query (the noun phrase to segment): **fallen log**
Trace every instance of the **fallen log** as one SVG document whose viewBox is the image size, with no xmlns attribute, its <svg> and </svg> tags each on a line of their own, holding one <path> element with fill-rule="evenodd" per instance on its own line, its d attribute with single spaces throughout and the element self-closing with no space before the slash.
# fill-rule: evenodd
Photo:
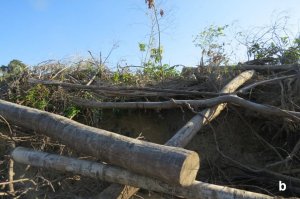
<svg viewBox="0 0 300 199">
<path fill-rule="evenodd" d="M 88 154 L 98 158 L 105 162 L 125 168 L 131 171 L 162 180 L 171 184 L 189 185 L 194 181 L 199 167 L 199 157 L 197 153 L 187 150 L 174 147 L 170 147 L 130 138 L 107 131 L 84 125 L 64 117 L 51 113 L 31 108 L 0 100 L 0 115 L 15 124 L 35 131 L 56 139 L 82 153 Z"/>
<path fill-rule="evenodd" d="M 130 93 L 133 92 L 138 92 L 140 95 L 142 91 L 143 92 L 152 96 L 171 96 L 180 95 L 199 96 L 205 95 L 208 96 L 216 96 L 221 95 L 218 93 L 210 92 L 192 91 L 187 90 L 165 89 L 156 88 L 142 87 L 127 87 L 107 86 L 85 85 L 69 83 L 57 81 L 41 80 L 33 79 L 29 79 L 28 82 L 32 84 L 39 84 L 56 86 L 60 86 L 65 88 L 76 89 L 78 89 L 96 91 L 113 95 L 133 95 L 137 93 Z"/>
<path fill-rule="evenodd" d="M 300 112 L 284 110 L 277 107 L 268 105 L 260 104 L 246 100 L 233 94 L 229 94 L 227 95 L 221 96 L 213 98 L 201 100 L 175 100 L 160 102 L 105 102 L 83 101 L 78 101 L 74 104 L 80 106 L 92 108 L 110 109 L 114 108 L 127 109 L 167 109 L 176 108 L 187 105 L 193 107 L 211 107 L 215 106 L 219 104 L 228 103 L 240 106 L 246 109 L 252 110 L 262 114 L 271 115 L 281 117 L 285 117 L 293 119 L 297 118 L 298 120 L 300 117 Z"/>
<path fill-rule="evenodd" d="M 21 147 L 17 147 L 12 151 L 11 155 L 14 160 L 19 163 L 32 165 L 33 166 L 51 169 L 55 169 L 64 172 L 73 172 L 81 175 L 106 181 L 129 185 L 139 187 L 146 189 L 184 197 L 192 199 L 208 199 L 212 198 L 217 199 L 269 199 L 274 198 L 267 195 L 232 188 L 210 184 L 197 181 L 194 181 L 192 185 L 188 186 L 169 185 L 163 182 L 150 178 L 129 172 L 118 167 L 105 165 L 105 164 L 98 163 L 85 160 L 80 160 L 38 151 L 28 149 Z"/>
<path fill-rule="evenodd" d="M 202 111 L 200 115 L 195 116 L 182 128 L 166 143 L 166 145 L 182 147 L 185 147 L 189 142 L 203 126 L 214 118 L 217 117 L 219 113 L 223 110 L 226 105 L 225 104 L 221 104 L 216 107 Z M 234 91 L 248 80 L 254 75 L 254 71 L 245 71 L 232 80 L 223 88 L 221 92 L 226 93 L 234 92 Z M 123 186 L 123 189 L 118 189 L 121 190 L 132 190 L 129 192 L 133 194 L 138 190 L 134 187 L 127 186 Z M 117 197 L 102 197 L 105 199 L 115 199 L 119 197 Z M 126 195 L 126 197 L 121 198 L 124 199 L 130 198 L 130 195 Z M 208 116 L 210 116 L 210 119 L 207 119 Z M 120 192 L 121 196 L 122 192 Z"/>
<path fill-rule="evenodd" d="M 182 127 L 166 144 L 166 145 L 173 146 L 180 146 L 178 147 L 186 146 L 190 141 L 203 126 L 212 120 L 220 114 L 222 110 L 226 107 L 226 103 L 222 103 L 212 108 L 209 108 L 204 110 L 195 116 Z M 254 75 L 254 71 L 252 70 L 250 71 L 246 71 L 240 74 L 228 83 L 221 91 L 221 93 L 229 93 L 233 92 L 248 80 Z"/>
</svg>

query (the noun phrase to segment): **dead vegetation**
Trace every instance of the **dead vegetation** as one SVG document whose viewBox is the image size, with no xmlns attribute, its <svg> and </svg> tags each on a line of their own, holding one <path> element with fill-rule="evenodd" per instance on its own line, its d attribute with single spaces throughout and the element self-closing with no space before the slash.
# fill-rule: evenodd
<svg viewBox="0 0 300 199">
<path fill-rule="evenodd" d="M 276 196 L 296 197 L 300 195 L 300 155 L 299 112 L 300 93 L 299 65 L 277 66 L 261 66 L 241 65 L 233 67 L 202 67 L 189 74 L 172 73 L 168 76 L 155 73 L 133 70 L 129 67 L 120 67 L 114 72 L 103 66 L 99 67 L 91 60 L 68 64 L 51 61 L 45 62 L 33 68 L 5 75 L 0 82 L 1 99 L 61 115 L 81 123 L 121 134 L 127 136 L 161 144 L 168 142 L 191 118 L 196 117 L 195 124 L 201 118 L 206 126 L 194 128 L 194 135 L 184 144 L 169 144 L 175 146 L 181 146 L 199 153 L 201 160 L 201 166 L 197 177 L 199 181 Z M 16 147 L 20 146 L 89 161 L 102 161 L 96 157 L 88 156 L 75 150 L 53 138 L 42 135 L 32 129 L 21 127 L 1 116 L 0 131 L 0 150 L 1 154 L 0 167 L 0 198 L 70 198 L 100 198 L 100 194 L 110 183 L 72 173 L 68 173 L 29 166 L 14 162 L 10 157 L 10 152 Z M 222 93 L 222 88 L 229 82 L 244 71 L 252 68 L 257 72 L 245 85 Z M 214 115 L 217 111 L 213 108 L 222 103 L 224 111 L 214 120 L 208 118 L 205 111 L 210 110 Z M 287 183 L 287 189 L 284 193 L 278 191 L 278 181 Z M 164 197 L 175 198 L 165 194 Z"/>
</svg>

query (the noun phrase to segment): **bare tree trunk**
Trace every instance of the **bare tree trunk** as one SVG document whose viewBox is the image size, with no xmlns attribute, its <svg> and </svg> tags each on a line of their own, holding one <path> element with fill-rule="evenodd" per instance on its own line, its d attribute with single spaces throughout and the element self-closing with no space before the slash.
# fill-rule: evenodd
<svg viewBox="0 0 300 199">
<path fill-rule="evenodd" d="M 21 147 L 18 147 L 12 151 L 11 155 L 14 160 L 19 163 L 28 164 L 39 167 L 55 169 L 64 172 L 73 172 L 81 175 L 106 181 L 129 185 L 146 189 L 184 197 L 194 199 L 207 199 L 211 198 L 218 199 L 271 199 L 272 197 L 262 194 L 221 186 L 195 181 L 192 185 L 188 186 L 169 185 L 163 182 L 136 174 L 132 173 L 121 168 L 102 164 L 85 160 L 80 160 L 52 154 L 32 150 Z"/>
<path fill-rule="evenodd" d="M 206 109 L 199 114 L 195 116 L 170 139 L 166 144 L 172 146 L 185 147 L 189 142 L 204 125 L 208 122 L 212 120 L 219 115 L 221 111 L 225 108 L 226 104 L 222 104 L 218 105 L 214 108 Z M 247 81 L 254 75 L 254 71 L 245 71 L 232 80 L 223 88 L 221 92 L 224 93 L 229 93 L 233 92 Z M 130 189 L 130 186 L 123 186 L 123 188 L 127 190 Z M 115 197 L 107 197 L 104 199 L 115 199 Z M 130 198 L 130 195 L 126 195 L 129 197 L 124 197 L 121 199 L 125 199 Z M 137 190 L 133 186 L 132 190 Z M 130 191 L 130 193 L 134 194 L 134 191 Z M 121 186 L 123 185 L 118 185 Z"/>
<path fill-rule="evenodd" d="M 84 125 L 61 116 L 8 102 L 0 100 L 0 114 L 8 120 L 16 124 L 36 131 L 57 139 L 80 152 L 95 156 L 108 163 L 122 167 L 137 173 L 159 179 L 170 184 L 174 184 L 189 185 L 194 181 L 199 167 L 199 158 L 197 153 L 188 150 L 160 145 L 127 137 L 103 130 Z"/>
<path fill-rule="evenodd" d="M 271 115 L 281 117 L 292 118 L 290 119 L 296 118 L 300 118 L 300 112 L 284 110 L 274 106 L 260 104 L 249 101 L 237 96 L 233 94 L 232 95 L 228 94 L 228 95 L 221 96 L 213 98 L 201 100 L 175 100 L 163 102 L 105 102 L 86 102 L 80 105 L 89 107 L 98 108 L 135 108 L 164 109 L 175 108 L 189 104 L 192 107 L 211 107 L 220 104 L 228 103 L 235 104 L 250 110 L 256 111 L 262 114 Z"/>
<path fill-rule="evenodd" d="M 203 126 L 217 117 L 226 106 L 225 102 L 224 104 L 220 104 L 215 107 L 206 109 L 195 116 L 174 135 L 166 144 L 166 145 L 183 147 L 187 145 L 190 141 Z M 242 85 L 254 75 L 254 71 L 252 70 L 250 71 L 246 71 L 242 73 L 229 82 L 221 91 L 221 93 L 229 93 L 233 92 Z"/>
</svg>

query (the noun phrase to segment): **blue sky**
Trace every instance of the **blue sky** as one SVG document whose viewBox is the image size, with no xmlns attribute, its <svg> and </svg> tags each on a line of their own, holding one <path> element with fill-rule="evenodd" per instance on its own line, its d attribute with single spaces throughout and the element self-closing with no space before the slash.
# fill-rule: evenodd
<svg viewBox="0 0 300 199">
<path fill-rule="evenodd" d="M 0 65 L 6 64 L 13 59 L 19 59 L 30 66 L 49 59 L 66 60 L 78 59 L 80 57 L 89 57 L 88 50 L 92 51 L 97 58 L 101 50 L 104 58 L 115 43 L 119 44 L 108 60 L 110 65 L 114 65 L 122 60 L 126 60 L 127 64 L 140 65 L 141 55 L 138 48 L 138 42 L 146 42 L 150 32 L 150 18 L 146 15 L 147 7 L 144 0 L 128 0 L 124 1 L 108 0 L 2 0 L 0 8 L 1 15 L 0 22 L 1 35 L 0 40 Z M 192 45 L 193 37 L 205 27 L 211 24 L 221 25 L 234 23 L 236 27 L 246 30 L 252 27 L 270 24 L 273 16 L 283 11 L 290 16 L 290 27 L 295 34 L 300 30 L 300 0 L 254 0 L 250 1 L 232 0 L 191 0 L 187 1 L 179 0 L 163 0 L 160 5 L 165 11 L 165 17 L 162 21 L 161 26 L 163 30 L 161 35 L 165 53 L 164 62 L 172 65 L 177 64 L 193 65 L 197 64 L 200 58 L 200 50 Z"/>
</svg>

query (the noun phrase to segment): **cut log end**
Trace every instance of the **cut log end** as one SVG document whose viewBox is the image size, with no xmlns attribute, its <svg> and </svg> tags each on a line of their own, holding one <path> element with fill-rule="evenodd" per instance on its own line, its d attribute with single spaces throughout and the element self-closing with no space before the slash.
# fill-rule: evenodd
<svg viewBox="0 0 300 199">
<path fill-rule="evenodd" d="M 179 180 L 181 177 L 180 173 L 184 162 L 191 151 L 183 149 L 156 144 L 131 138 L 100 129 L 84 125 L 70 119 L 51 113 L 23 106 L 2 100 L 0 100 L 0 114 L 12 123 L 27 128 L 35 130 L 37 132 L 42 133 L 82 153 L 96 157 L 109 164 L 121 167 L 142 175 L 158 179 L 171 184 L 180 184 Z M 170 163 L 174 167 L 170 170 Z"/>
<path fill-rule="evenodd" d="M 180 185 L 184 186 L 188 186 L 192 184 L 195 180 L 200 166 L 200 160 L 199 155 L 195 152 L 191 152 L 184 162 L 180 173 L 180 177 L 179 182 L 180 180 Z"/>
</svg>

